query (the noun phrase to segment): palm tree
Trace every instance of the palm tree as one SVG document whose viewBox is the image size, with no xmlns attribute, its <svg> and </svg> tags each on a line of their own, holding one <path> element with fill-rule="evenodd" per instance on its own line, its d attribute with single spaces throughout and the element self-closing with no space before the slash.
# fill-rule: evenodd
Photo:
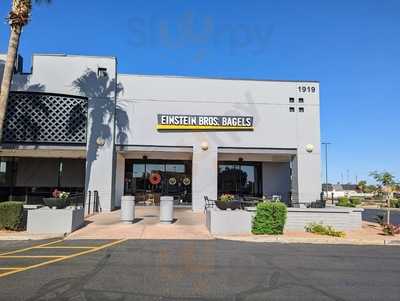
<svg viewBox="0 0 400 301">
<path fill-rule="evenodd" d="M 32 7 L 32 0 L 12 0 L 12 6 L 7 19 L 10 26 L 11 30 L 6 61 L 5 63 L 1 87 L 0 94 L 0 142 L 2 139 L 3 127 L 8 100 L 14 68 L 16 58 L 19 45 L 21 32 L 23 27 L 29 23 Z M 51 0 L 34 0 L 34 2 L 39 3 L 45 2 L 50 4 Z"/>
</svg>

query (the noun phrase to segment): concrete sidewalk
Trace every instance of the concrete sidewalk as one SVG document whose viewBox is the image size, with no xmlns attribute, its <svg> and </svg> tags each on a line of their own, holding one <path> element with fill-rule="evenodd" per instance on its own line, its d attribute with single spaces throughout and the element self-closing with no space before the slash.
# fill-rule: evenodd
<svg viewBox="0 0 400 301">
<path fill-rule="evenodd" d="M 309 233 L 302 231 L 287 231 L 282 235 L 259 235 L 215 236 L 211 235 L 205 225 L 205 215 L 201 212 L 194 213 L 190 208 L 175 208 L 175 214 L 176 221 L 172 224 L 168 225 L 159 223 L 159 207 L 136 207 L 136 219 L 133 224 L 124 224 L 120 222 L 120 211 L 116 211 L 109 213 L 97 214 L 86 219 L 86 226 L 68 235 L 66 239 L 141 239 L 184 240 L 206 240 L 219 239 L 249 242 L 305 243 L 320 244 L 342 244 L 365 245 L 393 245 L 400 244 L 400 235 L 392 236 L 387 236 L 383 235 L 380 227 L 377 223 L 364 222 L 361 230 L 346 232 L 346 237 L 340 238 L 325 236 Z M 36 240 L 61 237 L 64 235 L 31 235 L 24 232 L 5 232 L 0 231 L 0 240 Z"/>
<path fill-rule="evenodd" d="M 134 239 L 192 239 L 196 240 L 213 239 L 205 225 L 205 215 L 202 213 L 195 213 L 189 208 L 175 208 L 174 213 L 176 221 L 172 224 L 159 224 L 159 207 L 135 207 L 135 220 L 133 224 L 124 224 L 120 222 L 120 210 L 109 213 L 104 213 L 93 216 L 87 219 L 88 225 L 81 229 L 74 232 L 68 236 L 68 239 L 121 239 L 125 238 Z"/>
</svg>

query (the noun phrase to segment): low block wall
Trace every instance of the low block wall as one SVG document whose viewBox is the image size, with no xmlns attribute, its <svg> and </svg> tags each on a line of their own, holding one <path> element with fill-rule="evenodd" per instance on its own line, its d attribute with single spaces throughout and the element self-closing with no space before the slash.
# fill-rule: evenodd
<svg viewBox="0 0 400 301">
<path fill-rule="evenodd" d="M 211 234 L 220 235 L 227 235 L 250 234 L 251 232 L 251 226 L 253 213 L 243 210 L 226 210 L 212 209 L 208 209 L 206 213 L 206 225 Z"/>
<path fill-rule="evenodd" d="M 354 230 L 361 229 L 362 223 L 362 216 L 363 208 L 344 208 L 336 207 L 334 208 L 323 208 L 319 209 L 315 208 L 288 208 L 288 214 L 285 229 L 290 230 L 303 230 L 306 225 L 313 222 L 320 223 L 331 226 L 338 230 Z"/>
<path fill-rule="evenodd" d="M 84 225 L 84 209 L 82 208 L 75 209 L 70 208 L 64 209 L 52 209 L 45 207 L 40 209 L 32 210 L 28 210 L 27 228 L 27 232 L 33 234 L 59 234 L 70 233 Z"/>
<path fill-rule="evenodd" d="M 315 208 L 288 208 L 287 220 L 285 226 L 285 230 L 305 230 L 306 225 L 313 222 L 333 226 L 335 229 L 344 231 L 361 229 L 363 208 L 344 208 L 336 207 L 334 208 L 323 208 L 319 209 Z M 211 234 L 220 235 L 230 235 L 251 234 L 252 219 L 255 214 L 255 208 L 247 208 L 247 210 L 241 210 L 227 211 L 216 209 L 208 209 L 206 213 L 206 225 Z"/>
</svg>

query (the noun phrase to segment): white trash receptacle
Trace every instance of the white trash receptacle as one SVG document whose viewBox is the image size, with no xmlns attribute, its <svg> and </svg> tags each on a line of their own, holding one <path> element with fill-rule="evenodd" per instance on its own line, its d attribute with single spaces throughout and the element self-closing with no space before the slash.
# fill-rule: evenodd
<svg viewBox="0 0 400 301">
<path fill-rule="evenodd" d="M 160 199 L 160 223 L 172 223 L 173 221 L 173 197 L 171 196 L 162 196 Z"/>
<path fill-rule="evenodd" d="M 124 223 L 131 223 L 134 221 L 135 215 L 135 197 L 133 196 L 122 196 L 121 201 L 121 221 Z"/>
</svg>

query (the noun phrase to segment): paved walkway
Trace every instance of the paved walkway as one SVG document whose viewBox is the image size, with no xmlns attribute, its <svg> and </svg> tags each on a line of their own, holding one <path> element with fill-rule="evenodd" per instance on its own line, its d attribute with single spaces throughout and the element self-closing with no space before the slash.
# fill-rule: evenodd
<svg viewBox="0 0 400 301">
<path fill-rule="evenodd" d="M 159 223 L 159 207 L 136 207 L 136 221 L 132 224 L 124 224 L 120 222 L 120 211 L 99 214 L 86 219 L 87 225 L 71 234 L 66 239 L 166 239 L 201 240 L 220 239 L 253 242 L 307 243 L 324 244 L 347 244 L 380 245 L 400 245 L 400 235 L 392 236 L 384 236 L 379 225 L 369 222 L 364 222 L 362 230 L 352 231 L 346 231 L 346 238 L 338 238 L 308 233 L 301 231 L 287 231 L 282 235 L 254 235 L 222 236 L 212 236 L 208 231 L 205 225 L 205 216 L 202 212 L 198 213 L 194 213 L 190 208 L 175 208 L 174 216 L 176 220 L 173 224 L 167 225 Z M 48 239 L 54 237 L 60 237 L 60 235 L 32 235 L 25 232 L 12 232 L 0 231 L 0 240 L 9 240 Z"/>
<path fill-rule="evenodd" d="M 176 219 L 173 224 L 159 224 L 159 207 L 136 207 L 135 212 L 136 219 L 133 224 L 124 224 L 120 222 L 120 210 L 109 213 L 99 214 L 88 218 L 89 225 L 69 235 L 67 239 L 121 239 L 125 238 L 134 239 L 193 239 L 200 240 L 213 238 L 209 233 L 205 225 L 205 215 L 202 213 L 195 213 L 189 208 L 175 208 L 174 215 Z"/>
</svg>

